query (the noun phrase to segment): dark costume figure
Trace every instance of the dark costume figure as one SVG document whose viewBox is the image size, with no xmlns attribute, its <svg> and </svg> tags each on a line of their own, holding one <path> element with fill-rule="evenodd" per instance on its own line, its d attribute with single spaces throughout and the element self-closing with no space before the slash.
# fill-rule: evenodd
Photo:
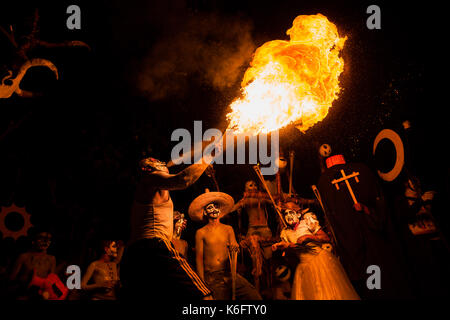
<svg viewBox="0 0 450 320">
<path fill-rule="evenodd" d="M 237 300 L 261 300 L 259 293 L 246 279 L 238 274 L 233 278 L 233 271 L 236 267 L 231 257 L 233 252 L 237 254 L 239 247 L 232 227 L 221 223 L 220 219 L 232 210 L 234 203 L 233 198 L 227 194 L 219 192 L 207 192 L 194 199 L 189 208 L 189 216 L 195 221 L 208 221 L 207 225 L 199 229 L 196 233 L 196 259 L 197 271 L 201 278 L 205 280 L 212 290 L 214 298 L 218 300 L 230 300 L 233 296 L 232 288 L 236 289 L 234 293 Z"/>
<path fill-rule="evenodd" d="M 81 283 L 82 289 L 91 292 L 91 300 L 117 300 L 117 292 L 120 286 L 119 272 L 118 268 L 124 249 L 123 245 L 118 246 L 116 241 L 109 240 L 107 241 L 102 241 L 101 249 L 102 253 L 100 258 L 89 265 Z M 92 279 L 92 283 L 88 282 Z"/>
<path fill-rule="evenodd" d="M 411 284 L 415 297 L 439 297 L 446 294 L 449 279 L 447 275 L 448 271 L 445 267 L 440 266 L 439 259 L 443 256 L 448 256 L 448 252 L 435 224 L 432 214 L 432 210 L 433 200 L 435 192 L 431 191 L 422 192 L 420 182 L 412 176 L 404 184 L 404 194 L 397 197 L 395 203 L 395 213 L 396 225 L 402 241 L 403 248 L 409 268 L 408 269 Z"/>
<path fill-rule="evenodd" d="M 409 289 L 403 273 L 404 267 L 399 258 L 398 243 L 392 234 L 383 193 L 371 171 L 364 164 L 354 163 L 347 164 L 342 155 L 335 155 L 326 159 L 327 168 L 321 176 L 318 185 L 328 218 L 334 230 L 337 242 L 339 255 L 346 271 L 355 288 L 362 299 L 371 298 L 401 298 L 410 297 Z M 372 265 L 379 266 L 381 271 L 381 289 L 368 289 L 366 281 L 369 276 L 366 269 Z"/>
<path fill-rule="evenodd" d="M 170 174 L 167 167 L 164 163 L 152 158 L 148 158 L 141 161 L 140 166 L 143 174 L 137 186 L 131 217 L 131 234 L 130 245 L 125 251 L 121 267 L 122 292 L 125 299 L 173 299 L 177 300 L 210 298 L 211 292 L 205 283 L 192 269 L 185 258 L 181 257 L 172 242 L 173 229 L 173 203 L 168 191 L 185 189 L 194 183 L 201 175 L 213 159 L 209 157 L 188 167 L 177 174 Z"/>
</svg>

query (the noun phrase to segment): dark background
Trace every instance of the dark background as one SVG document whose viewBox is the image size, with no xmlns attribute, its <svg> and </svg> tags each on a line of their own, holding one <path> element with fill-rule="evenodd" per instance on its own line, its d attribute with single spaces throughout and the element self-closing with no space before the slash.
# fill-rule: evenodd
<svg viewBox="0 0 450 320">
<path fill-rule="evenodd" d="M 148 1 L 59 1 L 30 4 L 18 1 L 0 6 L 0 24 L 7 29 L 12 23 L 17 39 L 29 32 L 35 8 L 40 10 L 40 38 L 48 41 L 81 40 L 92 48 L 36 49 L 29 56 L 50 59 L 58 68 L 61 77 L 57 81 L 47 69 L 38 68 L 28 71 L 21 88 L 45 93 L 41 98 L 26 99 L 15 96 L 0 101 L 0 205 L 5 207 L 15 203 L 31 213 L 33 225 L 52 229 L 55 238 L 50 251 L 62 260 L 86 265 L 86 251 L 98 240 L 104 238 L 127 239 L 128 222 L 135 184 L 137 161 L 146 154 L 168 161 L 174 143 L 170 141 L 171 132 L 179 127 L 193 131 L 193 120 L 202 120 L 204 130 L 211 127 L 224 128 L 229 105 L 239 93 L 240 82 L 254 50 L 267 41 L 287 38 L 285 33 L 297 15 L 321 13 L 338 26 L 339 33 L 348 37 L 343 53 L 346 68 L 341 76 L 342 92 L 325 119 L 304 134 L 290 126 L 280 131 L 282 148 L 295 151 L 294 188 L 304 197 L 313 198 L 310 186 L 316 184 L 321 172 L 317 151 L 322 142 L 330 144 L 336 153 L 343 153 L 349 161 L 363 161 L 374 169 L 387 164 L 376 162 L 371 152 L 374 137 L 382 128 L 391 128 L 403 134 L 401 123 L 409 118 L 415 131 L 410 135 L 406 166 L 423 180 L 424 190 L 437 190 L 441 200 L 436 214 L 446 232 L 448 225 L 445 202 L 449 192 L 448 183 L 449 172 L 446 160 L 445 105 L 440 102 L 440 95 L 445 93 L 443 9 L 431 1 L 418 7 L 410 2 L 390 2 L 298 1 Z M 220 189 L 239 201 L 247 178 L 256 178 L 250 165 L 217 165 L 216 171 Z M 176 210 L 187 212 L 188 204 L 207 187 L 214 188 L 211 180 L 204 175 L 192 188 L 172 193 Z M 0 240 L 2 266 L 6 265 L 29 246 L 29 239 L 23 237 L 15 242 L 11 239 Z M 17 57 L 4 35 L 0 34 L 0 71 L 3 78 Z M 381 6 L 382 30 L 368 30 L 366 9 L 371 3 Z M 81 7 L 81 30 L 68 30 L 66 8 L 73 3 Z M 190 240 L 198 225 L 191 222 L 185 235 Z M 385 185 L 388 196 L 397 189 L 395 183 Z M 231 69 L 227 67 L 228 58 L 234 62 Z M 19 223 L 11 217 L 10 226 Z"/>
</svg>

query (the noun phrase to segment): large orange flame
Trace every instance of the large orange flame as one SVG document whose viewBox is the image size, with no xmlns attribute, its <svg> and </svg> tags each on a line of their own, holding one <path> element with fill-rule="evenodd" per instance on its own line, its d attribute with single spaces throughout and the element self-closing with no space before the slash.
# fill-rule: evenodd
<svg viewBox="0 0 450 320">
<path fill-rule="evenodd" d="M 293 26 L 286 32 L 290 37 L 290 41 L 276 40 L 267 42 L 256 50 L 250 67 L 245 73 L 242 83 L 242 96 L 231 103 L 232 112 L 228 114 L 227 118 L 230 122 L 228 128 L 238 133 L 249 133 L 253 134 L 266 133 L 277 130 L 289 124 L 294 123 L 298 129 L 304 132 L 327 115 L 328 111 L 340 90 L 338 77 L 343 72 L 344 62 L 339 54 L 347 38 L 340 38 L 336 26 L 320 13 L 316 15 L 299 15 L 293 22 Z"/>
</svg>

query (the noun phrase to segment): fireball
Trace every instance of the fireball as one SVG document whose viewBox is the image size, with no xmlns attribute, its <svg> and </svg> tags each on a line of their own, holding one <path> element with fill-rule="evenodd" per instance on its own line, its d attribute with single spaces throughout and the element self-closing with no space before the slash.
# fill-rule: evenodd
<svg viewBox="0 0 450 320">
<path fill-rule="evenodd" d="M 267 42 L 257 49 L 250 64 L 244 75 L 240 97 L 233 101 L 230 106 L 232 111 L 226 116 L 229 121 L 228 129 L 237 133 L 256 134 L 272 132 L 293 123 L 298 129 L 304 132 L 318 122 L 325 118 L 334 100 L 336 100 L 341 89 L 339 85 L 339 76 L 342 72 L 344 67 L 344 61 L 339 55 L 347 38 L 339 37 L 337 27 L 321 14 L 316 15 L 299 15 L 293 22 L 293 26 L 286 32 L 290 37 L 290 41 L 278 40 Z"/>
</svg>

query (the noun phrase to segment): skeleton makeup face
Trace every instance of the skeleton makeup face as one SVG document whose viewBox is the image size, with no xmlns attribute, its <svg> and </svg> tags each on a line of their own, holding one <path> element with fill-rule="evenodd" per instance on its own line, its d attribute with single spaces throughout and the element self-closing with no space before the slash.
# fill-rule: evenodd
<svg viewBox="0 0 450 320">
<path fill-rule="evenodd" d="M 204 207 L 204 216 L 205 214 L 208 218 L 215 219 L 219 218 L 220 214 L 220 210 L 219 206 L 215 203 L 211 203 Z"/>
<path fill-rule="evenodd" d="M 292 226 L 298 223 L 299 221 L 300 215 L 297 211 L 290 209 L 286 209 L 284 212 L 284 216 L 286 223 L 290 226 Z"/>
<path fill-rule="evenodd" d="M 258 187 L 255 181 L 249 180 L 251 181 L 247 181 L 245 185 L 245 191 L 257 191 L 258 189 Z"/>
</svg>

